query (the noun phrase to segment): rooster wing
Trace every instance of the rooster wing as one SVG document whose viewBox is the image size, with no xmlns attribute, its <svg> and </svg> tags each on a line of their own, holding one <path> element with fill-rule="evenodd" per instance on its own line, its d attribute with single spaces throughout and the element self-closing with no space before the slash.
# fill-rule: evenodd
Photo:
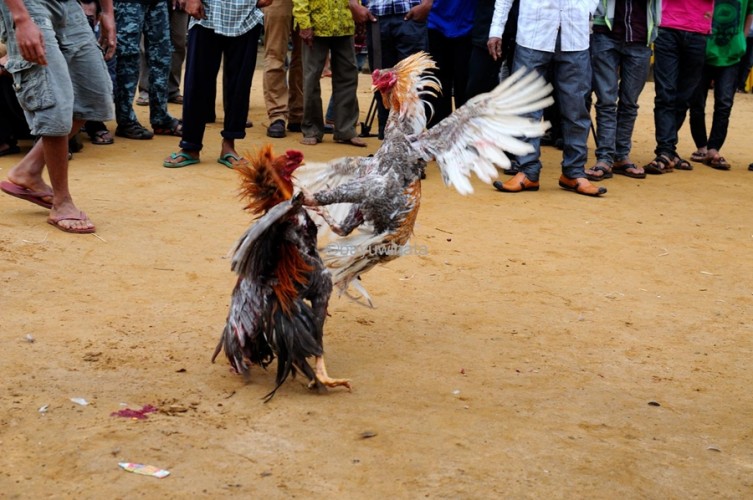
<svg viewBox="0 0 753 500">
<path fill-rule="evenodd" d="M 520 155 L 532 152 L 533 146 L 521 138 L 540 137 L 550 126 L 549 122 L 531 119 L 526 114 L 545 108 L 553 102 L 551 96 L 552 86 L 536 73 L 520 69 L 502 82 L 491 92 L 476 96 L 432 128 L 409 138 L 413 147 L 426 161 L 435 160 L 441 171 L 445 184 L 453 186 L 461 194 L 469 194 L 473 192 L 470 180 L 471 171 L 487 184 L 497 177 L 497 167 L 510 167 L 510 161 L 505 152 Z"/>
</svg>

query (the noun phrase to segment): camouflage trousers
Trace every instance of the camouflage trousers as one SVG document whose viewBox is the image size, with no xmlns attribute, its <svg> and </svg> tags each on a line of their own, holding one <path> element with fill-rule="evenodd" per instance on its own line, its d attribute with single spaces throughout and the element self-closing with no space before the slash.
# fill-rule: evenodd
<svg viewBox="0 0 753 500">
<path fill-rule="evenodd" d="M 114 5 L 117 34 L 115 102 L 117 125 L 127 125 L 138 120 L 133 108 L 133 103 L 139 79 L 140 63 L 140 42 L 143 33 L 146 59 L 150 69 L 149 78 L 149 93 L 150 123 L 154 126 L 169 126 L 174 119 L 168 114 L 168 82 L 172 51 L 172 45 L 170 35 L 170 26 L 167 2 L 163 1 L 147 4 L 125 2 L 116 0 Z"/>
</svg>

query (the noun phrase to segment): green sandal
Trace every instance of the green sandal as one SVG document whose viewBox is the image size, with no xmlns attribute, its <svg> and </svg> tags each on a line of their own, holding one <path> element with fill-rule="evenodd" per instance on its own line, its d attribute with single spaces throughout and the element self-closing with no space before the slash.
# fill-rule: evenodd
<svg viewBox="0 0 753 500">
<path fill-rule="evenodd" d="M 187 166 L 199 163 L 200 159 L 192 156 L 189 154 L 183 151 L 176 153 L 172 153 L 170 156 L 170 160 L 176 160 L 183 157 L 183 161 L 173 162 L 166 160 L 163 162 L 163 166 L 167 168 L 178 168 Z"/>
</svg>

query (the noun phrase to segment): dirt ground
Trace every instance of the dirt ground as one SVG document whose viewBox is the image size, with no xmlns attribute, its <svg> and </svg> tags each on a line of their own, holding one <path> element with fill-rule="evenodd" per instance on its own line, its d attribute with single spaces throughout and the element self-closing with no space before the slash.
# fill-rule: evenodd
<svg viewBox="0 0 753 500">
<path fill-rule="evenodd" d="M 311 394 L 299 379 L 287 382 L 267 405 L 260 400 L 273 386 L 273 374 L 256 369 L 249 384 L 229 371 L 227 361 L 209 362 L 223 324 L 234 279 L 227 256 L 234 242 L 251 221 L 236 198 L 237 176 L 214 161 L 219 153 L 219 124 L 208 127 L 202 164 L 180 169 L 163 169 L 160 161 L 177 147 L 177 138 L 158 137 L 146 143 L 118 138 L 112 147 L 87 145 L 70 164 L 74 198 L 98 225 L 97 235 L 67 235 L 45 224 L 46 211 L 8 196 L 0 196 L 0 371 L 0 498 L 185 498 L 189 497 L 338 498 L 740 498 L 753 496 L 753 372 L 750 367 L 753 332 L 753 173 L 746 170 L 752 159 L 753 95 L 738 95 L 724 156 L 734 165 L 728 173 L 697 165 L 695 170 L 637 180 L 619 177 L 604 182 L 610 192 L 602 200 L 578 196 L 557 188 L 560 152 L 546 147 L 540 192 L 504 195 L 476 180 L 476 194 L 464 198 L 443 185 L 435 166 L 429 169 L 413 245 L 424 245 L 427 255 L 408 255 L 365 275 L 364 282 L 378 306 L 372 310 L 334 296 L 324 338 L 330 374 L 353 379 L 353 391 L 332 390 L 326 395 Z M 299 133 L 273 142 L 277 151 L 299 147 L 313 161 L 374 151 L 380 142 L 370 137 L 368 151 L 326 141 L 318 146 L 298 146 Z M 652 85 L 643 94 L 634 147 L 636 163 L 650 161 L 653 148 Z M 255 124 L 238 148 L 243 152 L 266 141 L 260 73 L 256 75 L 250 116 Z M 139 462 L 170 470 L 170 477 L 158 479 L 122 471 L 118 462 Z M 160 409 L 143 420 L 120 418 L 110 413 L 150 404 Z M 366 74 L 359 88 L 363 117 L 370 102 Z M 686 126 L 681 135 L 681 153 L 688 156 L 694 148 Z M 0 158 L 0 178 L 18 160 L 17 156 Z M 76 405 L 70 398 L 86 398 L 88 406 Z"/>
</svg>

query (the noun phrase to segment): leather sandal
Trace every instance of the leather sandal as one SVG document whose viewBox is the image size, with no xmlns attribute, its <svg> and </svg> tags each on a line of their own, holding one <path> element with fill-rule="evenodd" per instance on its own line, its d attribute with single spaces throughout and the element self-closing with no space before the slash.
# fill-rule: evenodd
<svg viewBox="0 0 753 500">
<path fill-rule="evenodd" d="M 582 195 L 598 197 L 606 193 L 608 189 L 602 186 L 597 187 L 592 184 L 585 178 L 568 178 L 563 174 L 559 179 L 559 186 L 567 190 L 575 192 Z"/>
<path fill-rule="evenodd" d="M 523 172 L 519 172 L 505 182 L 496 181 L 492 184 L 498 191 L 513 193 L 525 191 L 538 191 L 540 186 L 539 181 L 530 181 Z"/>
</svg>

